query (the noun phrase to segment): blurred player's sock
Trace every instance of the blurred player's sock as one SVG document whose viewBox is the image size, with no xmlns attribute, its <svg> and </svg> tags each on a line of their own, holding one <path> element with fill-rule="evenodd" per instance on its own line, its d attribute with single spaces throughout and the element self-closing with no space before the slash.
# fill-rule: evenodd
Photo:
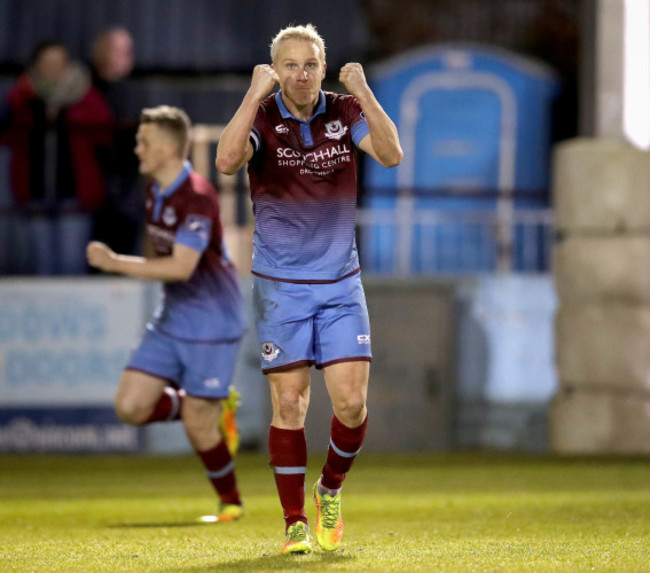
<svg viewBox="0 0 650 573">
<path fill-rule="evenodd" d="M 222 506 L 229 505 L 236 505 L 241 506 L 242 504 L 236 482 L 235 471 L 235 466 L 227 446 L 223 439 L 218 445 L 209 450 L 197 453 L 201 459 L 206 469 L 206 474 L 218 495 L 220 499 Z"/>
<path fill-rule="evenodd" d="M 238 429 L 236 421 L 236 413 L 240 405 L 240 396 L 234 386 L 229 386 L 229 397 L 222 401 L 222 411 L 219 423 L 219 429 L 225 441 L 232 456 L 236 455 L 238 451 L 240 441 Z"/>
<path fill-rule="evenodd" d="M 176 389 L 171 387 L 166 387 L 160 398 L 156 404 L 152 413 L 149 418 L 145 423 L 149 423 L 163 421 L 172 421 L 181 419 L 182 402 L 185 395 L 185 391 Z"/>
<path fill-rule="evenodd" d="M 288 531 L 291 526 L 297 522 L 302 522 L 306 525 L 307 519 L 304 507 L 305 495 L 305 478 L 307 459 L 307 448 L 304 428 L 294 430 L 277 428 L 271 425 L 269 432 L 269 442 L 270 464 L 274 472 L 274 476 L 282 508 L 284 513 L 285 527 Z"/>
<path fill-rule="evenodd" d="M 286 539 L 282 550 L 282 554 L 301 554 L 310 553 L 312 550 L 312 542 L 308 527 L 305 523 L 298 521 L 289 527 L 286 534 Z"/>
<path fill-rule="evenodd" d="M 322 493 L 319 488 L 321 480 L 317 480 L 313 489 L 313 497 L 317 510 L 317 515 L 315 531 L 317 540 L 319 544 L 324 550 L 331 551 L 338 549 L 341 544 L 343 536 L 344 528 L 341 509 L 341 493 L 339 492 L 333 495 L 329 493 Z"/>
</svg>

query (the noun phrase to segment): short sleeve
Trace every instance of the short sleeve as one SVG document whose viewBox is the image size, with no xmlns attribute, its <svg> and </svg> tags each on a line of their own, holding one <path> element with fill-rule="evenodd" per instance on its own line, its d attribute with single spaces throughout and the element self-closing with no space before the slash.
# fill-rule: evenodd
<svg viewBox="0 0 650 573">
<path fill-rule="evenodd" d="M 369 128 L 365 116 L 357 99 L 352 96 L 346 96 L 346 118 L 351 130 L 351 136 L 354 143 L 357 147 L 364 137 L 369 134 Z"/>
<path fill-rule="evenodd" d="M 257 153 L 261 147 L 261 136 L 259 130 L 255 127 L 253 127 L 250 133 L 249 139 L 253 147 L 255 153 Z"/>
<path fill-rule="evenodd" d="M 198 196 L 194 196 L 187 203 L 185 209 L 185 214 L 183 220 L 179 225 L 176 231 L 175 243 L 183 245 L 203 253 L 210 243 L 212 236 L 212 231 L 215 217 L 218 217 L 218 213 L 215 213 L 212 203 L 204 197 Z"/>
<path fill-rule="evenodd" d="M 263 145 L 263 138 L 262 134 L 264 129 L 265 122 L 267 121 L 267 114 L 263 104 L 259 106 L 249 137 L 251 143 L 256 154 L 260 151 Z"/>
<path fill-rule="evenodd" d="M 212 229 L 212 222 L 210 218 L 203 215 L 195 214 L 188 214 L 183 223 L 177 230 L 176 234 L 175 243 L 183 245 L 202 253 L 207 247 L 210 241 Z"/>
</svg>

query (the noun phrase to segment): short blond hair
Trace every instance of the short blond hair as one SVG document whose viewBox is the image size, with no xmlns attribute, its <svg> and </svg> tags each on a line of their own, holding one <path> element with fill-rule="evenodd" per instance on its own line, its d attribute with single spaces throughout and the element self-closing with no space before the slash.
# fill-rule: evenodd
<svg viewBox="0 0 650 573">
<path fill-rule="evenodd" d="M 140 118 L 140 123 L 145 124 L 154 124 L 171 135 L 176 142 L 178 147 L 179 157 L 184 159 L 188 156 L 190 147 L 191 129 L 192 125 L 189 117 L 185 111 L 179 108 L 165 105 L 161 105 L 153 108 L 146 108 L 142 110 Z"/>
<path fill-rule="evenodd" d="M 317 31 L 316 27 L 310 23 L 305 25 L 290 26 L 283 29 L 273 38 L 270 48 L 271 61 L 275 64 L 280 43 L 286 40 L 295 39 L 313 42 L 318 48 L 321 54 L 322 62 L 325 63 L 325 54 L 326 50 L 324 40 Z"/>
</svg>

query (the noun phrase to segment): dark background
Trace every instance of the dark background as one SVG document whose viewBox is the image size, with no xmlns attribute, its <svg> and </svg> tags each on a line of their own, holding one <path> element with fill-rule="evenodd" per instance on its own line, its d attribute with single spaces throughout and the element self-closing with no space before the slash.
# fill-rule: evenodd
<svg viewBox="0 0 650 573">
<path fill-rule="evenodd" d="M 313 23 L 326 40 L 329 81 L 334 83 L 339 67 L 348 61 L 359 61 L 368 65 L 422 45 L 451 42 L 470 42 L 502 47 L 545 61 L 557 72 L 563 83 L 553 119 L 555 140 L 575 135 L 577 131 L 577 85 L 580 45 L 580 15 L 582 0 L 329 0 L 325 2 L 242 0 L 0 0 L 0 92 L 10 85 L 26 63 L 35 44 L 46 37 L 62 40 L 76 57 L 89 61 L 93 39 L 108 26 L 121 25 L 131 32 L 135 41 L 135 69 L 130 79 L 130 106 L 135 114 L 144 106 L 165 103 L 185 107 L 196 123 L 225 123 L 236 109 L 254 65 L 269 61 L 269 43 L 279 29 L 290 24 Z"/>
</svg>

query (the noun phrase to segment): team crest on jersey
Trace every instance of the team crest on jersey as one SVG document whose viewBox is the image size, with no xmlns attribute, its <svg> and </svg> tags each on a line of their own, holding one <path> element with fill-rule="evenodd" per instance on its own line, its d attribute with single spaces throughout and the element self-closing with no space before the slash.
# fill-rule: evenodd
<svg viewBox="0 0 650 573">
<path fill-rule="evenodd" d="M 348 132 L 348 127 L 343 125 L 340 120 L 335 120 L 325 124 L 326 131 L 325 136 L 331 139 L 339 140 Z"/>
<path fill-rule="evenodd" d="M 175 224 L 177 220 L 177 217 L 174 208 L 171 206 L 167 206 L 164 210 L 162 216 L 162 220 L 167 226 L 171 226 Z"/>
<path fill-rule="evenodd" d="M 282 124 L 280 124 L 275 126 L 275 131 L 279 134 L 285 134 L 289 133 L 289 129 L 286 125 Z"/>
<path fill-rule="evenodd" d="M 273 342 L 263 342 L 262 345 L 262 356 L 264 360 L 268 362 L 272 362 L 279 355 L 280 351 L 274 344 Z"/>
</svg>

